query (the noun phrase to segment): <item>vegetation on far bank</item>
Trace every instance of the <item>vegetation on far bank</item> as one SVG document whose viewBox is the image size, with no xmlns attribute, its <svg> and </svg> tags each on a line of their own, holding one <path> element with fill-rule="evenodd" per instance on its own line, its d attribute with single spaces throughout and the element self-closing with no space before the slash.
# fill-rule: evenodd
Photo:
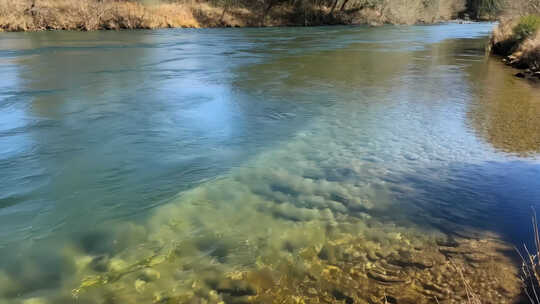
<svg viewBox="0 0 540 304">
<path fill-rule="evenodd" d="M 493 53 L 503 56 L 506 63 L 520 69 L 524 69 L 524 72 L 517 73 L 517 76 L 531 78 L 536 78 L 540 79 L 540 0 L 526 0 L 518 7 L 514 7 L 507 15 L 502 17 L 498 27 L 494 31 L 491 41 L 491 49 Z"/>
<path fill-rule="evenodd" d="M 249 26 L 315 25 L 336 24 L 377 24 L 388 23 L 399 24 L 430 23 L 452 19 L 461 16 L 470 16 L 474 18 L 491 19 L 499 8 L 491 2 L 501 0 L 0 0 L 0 30 L 9 31 L 63 30 L 133 29 L 137 28 L 196 27 Z"/>
</svg>

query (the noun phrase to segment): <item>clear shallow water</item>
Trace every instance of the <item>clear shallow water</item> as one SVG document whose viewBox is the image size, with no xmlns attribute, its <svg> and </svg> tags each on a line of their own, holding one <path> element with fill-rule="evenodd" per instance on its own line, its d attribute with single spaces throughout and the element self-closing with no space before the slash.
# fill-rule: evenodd
<svg viewBox="0 0 540 304">
<path fill-rule="evenodd" d="M 360 300 L 400 290 L 405 282 L 378 286 L 370 264 L 387 269 L 393 253 L 429 251 L 444 240 L 491 233 L 488 239 L 519 243 L 529 240 L 530 206 L 537 206 L 540 195 L 540 138 L 540 88 L 512 76 L 511 71 L 495 60 L 487 58 L 483 49 L 493 24 L 450 24 L 433 26 L 182 30 L 77 33 L 66 32 L 1 34 L 0 39 L 0 203 L 0 302 L 42 301 L 71 303 L 75 294 L 82 303 L 131 302 L 245 301 L 250 296 L 261 302 L 273 302 L 262 296 L 330 298 L 336 301 Z M 313 270 L 313 264 L 349 269 L 362 264 L 357 286 L 346 283 L 344 277 Z M 407 280 L 425 287 L 426 278 L 444 269 L 429 266 L 431 273 Z M 334 284 L 349 288 L 320 295 L 312 292 Z M 306 277 L 315 277 L 313 285 L 290 289 Z M 408 297 L 432 299 L 427 294 L 411 292 Z M 472 279 L 492 273 L 473 272 Z M 353 253 L 334 253 L 353 247 Z M 253 287 L 236 286 L 245 280 Z"/>
</svg>

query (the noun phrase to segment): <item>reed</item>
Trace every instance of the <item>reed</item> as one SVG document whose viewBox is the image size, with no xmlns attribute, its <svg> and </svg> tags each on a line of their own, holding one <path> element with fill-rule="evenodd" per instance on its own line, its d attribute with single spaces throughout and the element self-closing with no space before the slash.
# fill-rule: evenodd
<svg viewBox="0 0 540 304">
<path fill-rule="evenodd" d="M 530 303 L 535 304 L 540 304 L 540 264 L 539 260 L 540 256 L 540 236 L 537 218 L 535 210 L 533 209 L 532 223 L 535 246 L 534 251 L 530 251 L 525 244 L 523 254 L 519 249 L 515 248 L 522 260 L 521 271 L 521 277 L 520 277 L 523 287 L 523 289 Z"/>
<path fill-rule="evenodd" d="M 463 288 L 467 299 L 466 303 L 469 304 L 482 304 L 481 300 L 477 293 L 473 289 L 463 273 L 463 269 L 455 264 L 451 259 L 450 263 L 457 273 L 458 273 L 463 284 Z M 435 299 L 436 303 L 440 303 L 436 297 Z"/>
</svg>

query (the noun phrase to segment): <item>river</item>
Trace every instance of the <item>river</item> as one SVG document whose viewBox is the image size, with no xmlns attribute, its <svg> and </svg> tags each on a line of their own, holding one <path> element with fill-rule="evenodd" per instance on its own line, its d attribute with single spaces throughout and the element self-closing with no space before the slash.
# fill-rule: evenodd
<svg viewBox="0 0 540 304">
<path fill-rule="evenodd" d="M 245 29 L 178 29 L 147 31 L 0 33 L 0 303 L 48 304 L 56 303 L 385 303 L 456 303 L 466 298 L 460 274 L 464 273 L 473 289 L 487 302 L 512 303 L 519 295 L 518 263 L 513 247 L 532 242 L 531 208 L 540 204 L 540 86 L 514 77 L 512 69 L 486 54 L 485 48 L 494 23 L 459 24 L 450 23 L 427 26 L 354 26 Z"/>
</svg>

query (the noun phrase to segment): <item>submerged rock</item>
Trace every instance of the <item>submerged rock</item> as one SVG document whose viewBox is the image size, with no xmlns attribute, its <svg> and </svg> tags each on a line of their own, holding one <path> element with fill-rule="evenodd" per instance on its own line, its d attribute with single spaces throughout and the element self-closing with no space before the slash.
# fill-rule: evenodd
<svg viewBox="0 0 540 304">
<path fill-rule="evenodd" d="M 158 280 L 160 277 L 160 273 L 157 271 L 153 269 L 148 268 L 143 270 L 140 276 L 140 279 L 145 281 L 148 282 L 152 282 Z"/>
<path fill-rule="evenodd" d="M 104 255 L 100 255 L 92 259 L 92 260 L 89 265 L 94 271 L 101 272 L 105 272 L 109 270 L 109 259 L 108 257 Z"/>
<path fill-rule="evenodd" d="M 248 282 L 240 280 L 223 280 L 218 282 L 214 289 L 221 294 L 227 294 L 234 297 L 241 297 L 246 296 L 255 295 L 256 293 L 255 289 L 250 286 Z"/>
<path fill-rule="evenodd" d="M 134 284 L 134 287 L 136 291 L 140 293 L 143 292 L 147 283 L 147 282 L 140 279 L 137 279 Z"/>
<path fill-rule="evenodd" d="M 379 282 L 379 283 L 388 284 L 403 283 L 407 283 L 408 281 L 408 277 L 398 272 L 388 272 L 383 270 L 377 269 L 372 269 L 367 272 L 367 275 L 371 278 Z"/>
<path fill-rule="evenodd" d="M 22 301 L 22 304 L 45 304 L 49 303 L 44 299 L 35 297 L 33 298 L 26 299 Z"/>
</svg>

